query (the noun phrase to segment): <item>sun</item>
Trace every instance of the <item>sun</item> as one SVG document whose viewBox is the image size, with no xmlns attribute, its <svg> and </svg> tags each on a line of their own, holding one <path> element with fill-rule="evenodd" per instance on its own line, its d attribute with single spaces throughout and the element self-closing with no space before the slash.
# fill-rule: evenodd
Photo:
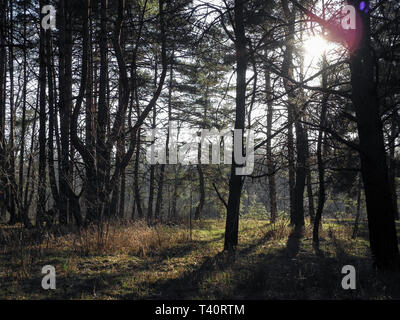
<svg viewBox="0 0 400 320">
<path fill-rule="evenodd" d="M 317 68 L 321 59 L 324 54 L 328 54 L 328 52 L 332 49 L 332 45 L 321 36 L 311 36 L 305 40 L 303 45 L 304 53 L 304 59 L 305 67 Z"/>
</svg>

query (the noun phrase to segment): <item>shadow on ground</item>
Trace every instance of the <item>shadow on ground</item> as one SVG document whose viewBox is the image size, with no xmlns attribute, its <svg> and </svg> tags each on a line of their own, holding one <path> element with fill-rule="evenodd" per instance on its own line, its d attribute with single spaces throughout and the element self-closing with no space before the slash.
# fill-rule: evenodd
<svg viewBox="0 0 400 320">
<path fill-rule="evenodd" d="M 254 300 L 277 299 L 400 299 L 400 275 L 377 276 L 374 272 L 371 259 L 365 255 L 352 255 L 351 242 L 336 238 L 334 233 L 328 232 L 329 239 L 321 239 L 320 251 L 314 252 L 311 239 L 304 238 L 304 229 L 292 229 L 288 238 L 274 239 L 274 230 L 265 230 L 262 236 L 249 243 L 238 248 L 236 253 L 221 252 L 214 255 L 215 250 L 207 255 L 207 249 L 210 244 L 222 242 L 223 236 L 218 235 L 210 239 L 187 242 L 165 249 L 143 259 L 133 257 L 125 263 L 113 263 L 104 258 L 101 263 L 94 261 L 82 265 L 78 264 L 76 268 L 91 271 L 87 273 L 82 272 L 68 273 L 57 277 L 57 290 L 44 296 L 49 299 L 101 299 L 105 297 L 113 299 L 234 299 L 250 299 Z M 26 281 L 20 281 L 15 285 L 15 276 L 0 273 L 1 290 L 0 297 L 12 296 L 16 292 L 22 296 L 44 299 L 41 284 L 42 275 L 36 270 L 35 276 Z M 343 276 L 341 272 L 343 265 L 354 265 L 357 271 L 357 290 L 343 290 L 341 286 Z M 170 277 L 152 276 L 169 267 L 168 263 L 172 258 L 181 261 L 186 271 Z M 203 254 L 197 259 L 191 259 L 192 254 L 198 254 L 200 249 Z M 3 262 L 8 258 L 3 256 Z"/>
<path fill-rule="evenodd" d="M 223 252 L 208 258 L 193 271 L 187 272 L 183 277 L 154 283 L 152 291 L 156 293 L 148 295 L 145 299 L 256 299 L 341 299 L 400 298 L 400 289 L 397 281 L 393 281 L 393 275 L 385 278 L 376 276 L 371 267 L 372 263 L 370 259 L 349 255 L 344 243 L 330 235 L 334 253 L 321 250 L 315 253 L 304 247 L 312 247 L 311 240 L 303 239 L 303 230 L 293 229 L 283 248 L 262 252 L 257 252 L 258 248 L 267 243 L 272 234 L 268 231 L 264 237 L 252 243 L 235 254 Z M 355 265 L 357 272 L 358 290 L 344 290 L 341 285 L 344 276 L 341 272 L 343 266 L 348 264 Z M 126 295 L 126 299 L 135 298 L 131 295 Z M 398 276 L 394 277 L 400 280 Z"/>
</svg>

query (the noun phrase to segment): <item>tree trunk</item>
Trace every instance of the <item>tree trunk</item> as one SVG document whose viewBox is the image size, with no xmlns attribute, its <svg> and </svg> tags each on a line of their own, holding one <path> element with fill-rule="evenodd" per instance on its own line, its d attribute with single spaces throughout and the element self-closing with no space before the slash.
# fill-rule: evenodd
<svg viewBox="0 0 400 320">
<path fill-rule="evenodd" d="M 154 200 L 155 180 L 155 165 L 151 163 L 150 167 L 149 188 L 148 208 L 147 215 L 147 219 L 149 224 L 152 224 L 153 216 L 153 204 Z M 155 130 L 156 128 L 156 118 L 157 112 L 156 107 L 155 105 L 153 109 L 152 122 L 152 129 Z M 156 89 L 157 85 L 157 77 L 158 69 L 157 71 L 158 66 L 157 61 L 157 54 L 155 57 L 155 63 L 154 82 L 154 86 Z"/>
<path fill-rule="evenodd" d="M 110 195 L 106 195 L 105 188 L 106 180 L 109 169 L 110 171 L 109 155 L 106 144 L 107 131 L 109 124 L 109 112 L 107 106 L 108 60 L 107 29 L 107 0 L 100 0 L 100 41 L 99 45 L 100 49 L 100 69 L 99 94 L 97 128 L 98 128 L 97 135 L 96 153 L 97 159 L 97 174 L 98 198 L 96 202 L 97 207 L 95 211 L 97 216 L 90 218 L 96 221 L 101 220 L 108 202 L 106 198 Z"/>
<path fill-rule="evenodd" d="M 295 108 L 294 101 L 296 97 L 287 78 L 293 78 L 293 59 L 294 45 L 295 23 L 295 13 L 294 8 L 290 11 L 286 0 L 282 0 L 282 6 L 288 26 L 287 27 L 287 33 L 285 41 L 286 48 L 282 63 L 282 73 L 286 78 L 283 79 L 285 89 L 288 94 L 287 110 L 288 128 L 287 144 L 288 152 L 289 197 L 290 207 L 290 221 L 291 225 L 295 225 L 297 221 L 295 207 L 296 209 L 295 192 L 296 183 L 295 176 L 296 172 L 295 167 L 295 152 L 293 130 L 293 124 L 295 121 Z"/>
<path fill-rule="evenodd" d="M 313 231 L 313 243 L 318 250 L 319 248 L 319 230 L 321 222 L 326 197 L 325 192 L 325 167 L 323 153 L 323 143 L 325 139 L 324 136 L 325 136 L 324 132 L 322 128 L 326 127 L 327 110 L 328 104 L 328 100 L 329 96 L 327 94 L 323 94 L 321 106 L 320 123 L 320 128 L 318 133 L 317 148 L 318 175 L 319 181 L 318 199 L 317 210 L 314 222 Z M 322 67 L 324 71 L 322 73 L 322 86 L 325 90 L 328 85 L 328 76 L 326 71 L 327 63 L 326 57 L 324 54 Z"/>
<path fill-rule="evenodd" d="M 308 163 L 306 169 L 306 183 L 307 187 L 308 203 L 308 207 L 310 222 L 311 225 L 313 225 L 315 219 L 315 215 L 314 198 L 312 184 L 312 176 L 311 172 L 310 163 Z M 308 129 L 304 127 L 306 138 L 307 144 L 307 148 L 306 152 L 308 161 L 310 159 L 309 142 L 307 130 Z"/>
<path fill-rule="evenodd" d="M 86 213 L 86 221 L 88 222 L 96 220 L 99 216 L 99 199 L 97 177 L 96 145 L 97 129 L 97 108 L 95 92 L 97 92 L 97 65 L 92 53 L 93 47 L 93 22 L 91 11 L 92 2 L 89 0 L 87 2 L 87 13 L 83 16 L 84 22 L 86 19 L 89 32 L 90 33 L 85 35 L 89 36 L 88 43 L 87 56 L 88 74 L 86 93 L 86 98 L 85 121 L 86 125 L 85 129 L 86 135 L 86 148 L 88 155 L 85 164 L 85 170 L 87 187 L 85 191 Z M 85 33 L 85 30 L 81 30 Z"/>
<path fill-rule="evenodd" d="M 10 221 L 16 221 L 17 219 L 16 205 L 17 189 L 16 181 L 15 162 L 15 111 L 14 88 L 14 48 L 11 46 L 9 49 L 9 63 L 10 85 L 10 94 L 9 98 L 10 106 L 10 124 L 9 147 L 8 171 L 9 181 L 9 186 L 7 190 L 7 197 L 8 201 L 7 205 L 10 215 Z M 9 43 L 13 43 L 14 35 L 14 19 L 13 0 L 10 0 L 9 5 L 9 23 L 10 27 L 9 36 Z"/>
<path fill-rule="evenodd" d="M 199 203 L 197 207 L 196 208 L 194 218 L 196 220 L 200 220 L 202 212 L 204 207 L 205 199 L 205 186 L 203 169 L 201 164 L 198 164 L 197 167 L 198 172 L 199 176 L 199 180 L 200 196 Z"/>
<path fill-rule="evenodd" d="M 276 190 L 275 173 L 274 175 L 275 168 L 273 156 L 272 140 L 270 137 L 272 136 L 273 116 L 273 109 L 271 81 L 270 77 L 270 73 L 267 69 L 267 66 L 265 66 L 266 96 L 268 101 L 267 112 L 267 139 L 268 137 L 267 146 L 267 157 L 268 177 L 268 181 L 269 195 L 270 205 L 271 223 L 275 223 L 277 218 L 278 211 L 277 210 L 277 199 Z"/>
<path fill-rule="evenodd" d="M 302 124 L 300 123 L 301 119 L 301 115 L 296 112 L 296 119 L 295 123 L 296 131 L 296 144 L 297 154 L 296 177 L 296 181 L 294 191 L 295 218 L 294 222 L 295 226 L 299 227 L 304 226 L 304 193 L 306 177 L 307 157 L 306 153 L 307 147 L 307 142 Z"/>
<path fill-rule="evenodd" d="M 135 160 L 134 175 L 134 185 L 135 203 L 138 214 L 139 219 L 143 219 L 144 218 L 143 209 L 142 211 L 141 197 L 139 187 L 139 170 L 140 154 L 141 136 L 140 138 L 141 133 L 139 128 L 137 135 L 136 156 Z"/>
<path fill-rule="evenodd" d="M 162 218 L 162 204 L 163 198 L 164 178 L 166 165 L 162 163 L 160 170 L 158 190 L 157 195 L 156 206 L 155 211 L 156 219 Z M 172 117 L 172 101 L 173 85 L 174 65 L 172 62 L 170 68 L 170 73 L 168 93 L 168 124 L 171 125 Z M 168 128 L 166 139 L 166 151 L 167 159 L 169 159 L 169 149 L 170 135 L 170 131 Z M 174 51 L 172 51 L 171 61 L 173 61 L 174 57 Z"/>
<path fill-rule="evenodd" d="M 27 50 L 25 49 L 23 52 L 23 84 L 22 93 L 23 97 L 22 106 L 21 132 L 20 146 L 19 171 L 18 180 L 18 214 L 17 218 L 15 222 L 19 222 L 22 219 L 27 221 L 30 220 L 22 217 L 26 214 L 24 207 L 24 193 L 23 189 L 24 183 L 24 164 L 25 146 L 26 124 L 26 118 L 27 96 L 27 81 L 28 83 L 27 74 Z M 24 1 L 24 19 L 23 36 L 24 48 L 26 48 L 27 43 L 27 5 Z M 14 220 L 9 223 L 13 224 Z"/>
<path fill-rule="evenodd" d="M 243 150 L 243 138 L 245 126 L 246 98 L 246 83 L 247 57 L 246 38 L 244 20 L 244 0 L 235 0 L 234 14 L 235 28 L 235 45 L 237 69 L 236 94 L 235 129 L 242 130 L 241 150 Z M 225 236 L 224 250 L 229 251 L 235 251 L 238 243 L 239 218 L 240 202 L 243 183 L 243 178 L 236 174 L 236 169 L 239 167 L 235 160 L 235 156 L 233 156 L 233 163 L 231 167 L 231 171 L 229 185 L 229 195 L 227 208 L 227 212 Z M 238 150 L 234 150 L 234 154 L 239 151 Z"/>
<path fill-rule="evenodd" d="M 40 64 L 39 71 L 39 80 L 40 94 L 39 101 L 39 116 L 40 120 L 39 133 L 39 169 L 38 194 L 36 224 L 37 227 L 41 228 L 43 224 L 46 212 L 46 119 L 46 55 L 46 48 L 47 52 L 51 49 L 46 47 L 46 31 L 42 28 L 40 28 L 40 40 L 39 60 Z M 43 5 L 43 1 L 39 2 L 40 11 Z M 41 21 L 43 17 L 42 12 L 39 15 Z"/>
<path fill-rule="evenodd" d="M 6 132 L 5 127 L 6 101 L 6 95 L 7 69 L 6 64 L 7 64 L 6 35 L 6 29 L 5 27 L 7 23 L 6 18 L 7 17 L 6 10 L 7 6 L 6 5 L 5 0 L 0 1 L 1 6 L 0 11 L 0 25 L 4 26 L 0 28 L 0 33 L 0 184 L 0 191 L 2 200 L 0 206 L 0 219 L 5 213 L 5 202 L 3 205 L 3 201 L 6 194 L 6 187 L 8 183 L 6 165 L 7 161 L 6 156 L 6 141 L 5 136 Z"/>
<path fill-rule="evenodd" d="M 360 0 L 353 0 L 349 2 L 355 6 L 359 18 L 357 19 L 358 31 L 362 30 L 362 36 L 358 48 L 353 48 L 350 58 L 352 93 L 353 102 L 355 106 L 361 153 L 361 166 L 363 182 L 365 192 L 371 250 L 377 267 L 380 271 L 393 270 L 400 270 L 400 258 L 394 218 L 395 212 L 388 172 L 382 126 L 379 109 L 379 102 L 376 84 L 374 80 L 374 55 L 371 49 L 371 40 L 370 15 L 360 10 Z M 366 1 L 366 6 L 369 7 L 369 1 Z"/>
<path fill-rule="evenodd" d="M 70 169 L 71 167 L 69 159 L 70 153 L 70 121 L 72 110 L 72 36 L 69 20 L 67 18 L 68 13 L 67 2 L 64 0 L 60 0 L 60 5 L 58 11 L 59 15 L 58 19 L 60 27 L 59 50 L 59 100 L 61 144 L 61 159 L 59 159 L 59 181 L 60 195 L 59 218 L 59 223 L 63 225 L 68 223 L 69 208 L 68 197 L 68 185 L 70 182 L 71 173 Z"/>
<path fill-rule="evenodd" d="M 357 236 L 359 227 L 359 223 L 361 214 L 361 194 L 362 188 L 361 177 L 358 178 L 357 193 L 357 197 L 356 212 L 356 216 L 353 230 L 352 239 L 355 239 Z"/>
<path fill-rule="evenodd" d="M 172 205 L 171 214 L 172 220 L 176 220 L 177 218 L 178 213 L 177 210 L 178 192 L 178 186 L 179 188 L 178 179 L 178 173 L 179 175 L 178 165 L 175 165 L 174 168 L 174 186 L 172 198 Z"/>
<path fill-rule="evenodd" d="M 391 128 L 389 148 L 390 159 L 389 166 L 389 172 L 391 188 L 392 192 L 393 204 L 395 212 L 395 220 L 399 220 L 399 213 L 397 199 L 397 193 L 396 170 L 395 150 L 396 146 L 397 126 L 396 116 L 397 110 L 393 112 L 391 124 Z"/>
<path fill-rule="evenodd" d="M 52 41 L 50 32 L 46 32 L 46 44 L 48 61 L 47 66 L 48 81 L 49 109 L 49 118 L 48 145 L 48 163 L 49 177 L 50 187 L 55 204 L 53 211 L 55 216 L 59 211 L 60 202 L 59 191 L 56 180 L 56 175 L 54 163 L 54 139 L 55 131 L 56 127 L 57 115 L 55 108 L 55 85 L 54 87 L 55 79 L 53 49 Z M 58 137 L 58 131 L 57 134 Z"/>
</svg>

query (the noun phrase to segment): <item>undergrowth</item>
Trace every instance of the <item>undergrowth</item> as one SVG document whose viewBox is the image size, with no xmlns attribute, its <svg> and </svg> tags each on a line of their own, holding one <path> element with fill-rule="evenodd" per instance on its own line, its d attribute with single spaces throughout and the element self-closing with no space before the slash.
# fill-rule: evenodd
<svg viewBox="0 0 400 320">
<path fill-rule="evenodd" d="M 300 232 L 293 229 L 284 218 L 272 224 L 265 220 L 249 220 L 240 221 L 239 246 L 234 254 L 223 252 L 224 232 L 224 220 L 206 220 L 194 223 L 191 239 L 188 225 L 183 224 L 167 226 L 157 225 L 150 227 L 144 222 L 118 222 L 92 226 L 85 229 L 65 229 L 57 228 L 48 231 L 26 230 L 19 226 L 14 227 L 0 226 L 0 299 L 396 299 L 400 298 L 399 275 L 379 276 L 372 268 L 365 223 L 361 225 L 359 237 L 352 240 L 352 224 L 328 220 L 321 226 L 319 251 L 315 251 L 312 241 L 312 227 L 308 225 Z M 344 291 L 341 287 L 342 267 L 349 264 L 354 265 L 357 271 L 357 290 Z M 42 268 L 45 264 L 56 267 L 57 290 L 46 291 L 41 288 Z"/>
</svg>

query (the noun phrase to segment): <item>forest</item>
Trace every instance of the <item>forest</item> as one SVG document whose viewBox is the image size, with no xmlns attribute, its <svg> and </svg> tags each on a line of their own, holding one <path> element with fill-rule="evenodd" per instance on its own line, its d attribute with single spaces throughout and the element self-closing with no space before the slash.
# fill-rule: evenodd
<svg viewBox="0 0 400 320">
<path fill-rule="evenodd" d="M 0 0 L 0 299 L 12 300 L 39 299 L 83 300 L 232 299 L 290 300 L 400 299 L 400 259 L 398 239 L 400 228 L 398 200 L 400 171 L 400 2 L 393 0 Z"/>
</svg>

